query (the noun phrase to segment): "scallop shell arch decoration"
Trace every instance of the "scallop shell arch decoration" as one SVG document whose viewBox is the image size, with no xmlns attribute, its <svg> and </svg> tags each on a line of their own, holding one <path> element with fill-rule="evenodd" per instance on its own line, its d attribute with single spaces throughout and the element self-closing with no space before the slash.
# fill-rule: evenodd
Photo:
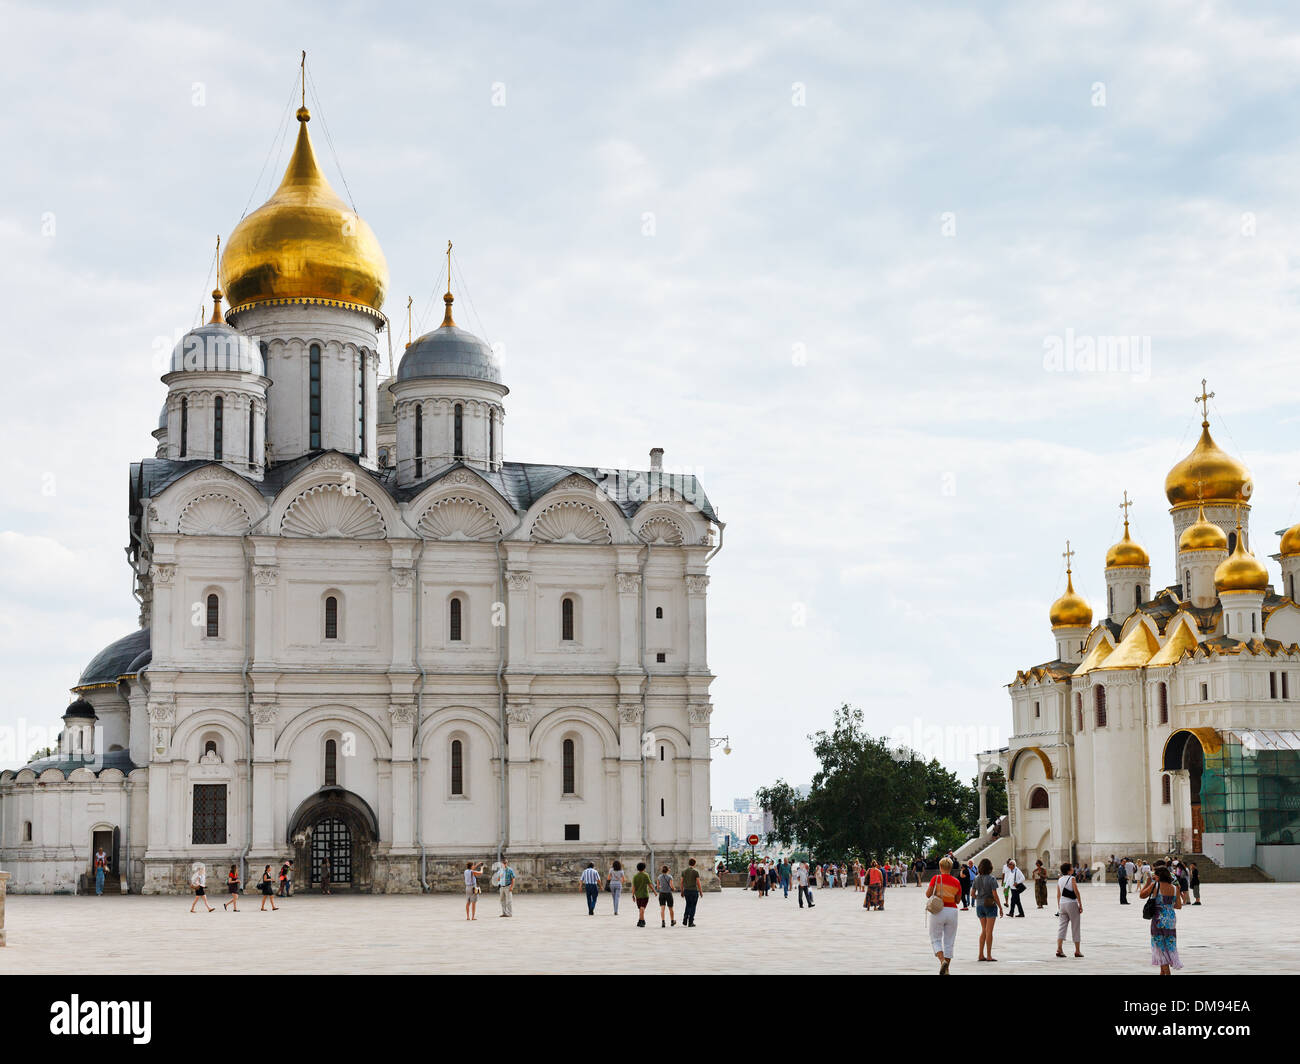
<svg viewBox="0 0 1300 1064">
<path fill-rule="evenodd" d="M 436 540 L 471 541 L 498 538 L 502 533 L 502 528 L 490 510 L 482 504 L 470 498 L 455 496 L 439 500 L 426 509 L 418 524 L 418 529 L 422 536 Z"/>
<path fill-rule="evenodd" d="M 647 542 L 655 544 L 674 545 L 682 545 L 685 539 L 685 535 L 678 523 L 665 516 L 656 516 L 650 518 L 643 523 L 638 531 L 639 536 Z"/>
<path fill-rule="evenodd" d="M 178 532 L 188 535 L 245 535 L 251 526 L 249 516 L 241 504 L 229 496 L 218 493 L 205 493 L 195 498 L 182 510 L 178 522 Z"/>
<path fill-rule="evenodd" d="M 385 524 L 375 504 L 369 498 L 352 488 L 346 489 L 341 483 L 327 483 L 312 487 L 295 498 L 286 511 L 280 525 L 280 531 L 283 536 L 316 538 L 331 537 L 355 539 L 380 539 L 385 537 Z"/>
<path fill-rule="evenodd" d="M 591 505 L 576 501 L 562 501 L 554 504 L 542 512 L 533 523 L 530 539 L 537 542 L 574 543 L 598 543 L 607 544 L 612 542 L 612 533 L 599 511 Z"/>
</svg>

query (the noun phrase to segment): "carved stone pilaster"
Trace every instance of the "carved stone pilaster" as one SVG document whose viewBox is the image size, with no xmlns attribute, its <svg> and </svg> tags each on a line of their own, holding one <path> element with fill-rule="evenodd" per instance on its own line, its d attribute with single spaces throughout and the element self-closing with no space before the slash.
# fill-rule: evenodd
<svg viewBox="0 0 1300 1064">
<path fill-rule="evenodd" d="M 412 567 L 394 567 L 391 571 L 392 585 L 393 589 L 402 589 L 411 587 L 413 583 L 414 571 Z"/>
<path fill-rule="evenodd" d="M 262 587 L 272 587 L 276 585 L 278 581 L 279 570 L 277 566 L 262 565 L 254 566 L 254 578 L 255 586 Z"/>
<path fill-rule="evenodd" d="M 392 723 L 395 724 L 409 725 L 415 723 L 416 713 L 416 705 L 408 703 L 391 705 L 389 710 Z"/>
<path fill-rule="evenodd" d="M 618 709 L 620 723 L 624 725 L 633 725 L 641 723 L 642 719 L 642 709 L 640 703 L 634 702 L 620 703 Z"/>
<path fill-rule="evenodd" d="M 712 705 L 708 703 L 693 703 L 688 706 L 689 721 L 691 725 L 708 725 L 713 709 Z"/>
<path fill-rule="evenodd" d="M 507 705 L 507 718 L 509 725 L 526 727 L 532 722 L 532 709 L 531 705 L 520 703 Z"/>
<path fill-rule="evenodd" d="M 517 592 L 527 591 L 530 581 L 530 573 L 526 571 L 515 571 L 507 574 L 509 590 Z"/>
<path fill-rule="evenodd" d="M 278 705 L 275 701 L 255 702 L 252 708 L 253 721 L 255 725 L 266 726 L 275 724 L 278 713 Z"/>
<path fill-rule="evenodd" d="M 162 587 L 171 587 L 174 583 L 176 567 L 174 564 L 161 564 L 155 563 L 151 570 L 151 576 L 155 586 Z"/>
<path fill-rule="evenodd" d="M 626 594 L 633 594 L 639 592 L 641 585 L 641 577 L 639 573 L 625 573 L 621 572 L 617 574 L 617 584 L 619 593 Z"/>
<path fill-rule="evenodd" d="M 686 577 L 686 587 L 688 594 L 694 594 L 701 595 L 706 593 L 709 582 L 709 576 L 706 574 L 688 574 Z"/>
<path fill-rule="evenodd" d="M 151 726 L 151 744 L 153 756 L 159 759 L 165 757 L 169 748 L 176 715 L 176 704 L 169 702 L 149 703 L 148 710 Z"/>
</svg>

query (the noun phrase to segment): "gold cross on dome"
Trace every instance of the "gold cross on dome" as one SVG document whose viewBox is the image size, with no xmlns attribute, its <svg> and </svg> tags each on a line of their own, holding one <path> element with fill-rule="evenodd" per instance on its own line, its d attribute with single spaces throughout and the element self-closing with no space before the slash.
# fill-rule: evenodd
<svg viewBox="0 0 1300 1064">
<path fill-rule="evenodd" d="M 452 242 L 450 239 L 447 246 L 447 294 L 451 294 L 451 272 Z"/>
<path fill-rule="evenodd" d="M 1070 547 L 1070 541 L 1067 539 L 1066 550 L 1062 556 L 1067 562 L 1067 572 L 1071 571 L 1071 562 L 1072 558 L 1076 552 L 1073 552 Z"/>
<path fill-rule="evenodd" d="M 1126 527 L 1128 523 L 1128 510 L 1134 504 L 1128 498 L 1126 489 L 1123 495 L 1123 501 L 1120 505 L 1121 510 L 1124 512 L 1124 520 Z"/>
<path fill-rule="evenodd" d="M 1203 417 L 1203 421 L 1208 422 L 1208 400 L 1215 397 L 1215 393 L 1205 391 L 1207 382 L 1204 378 L 1202 381 L 1202 394 L 1193 399 L 1202 405 Z"/>
</svg>

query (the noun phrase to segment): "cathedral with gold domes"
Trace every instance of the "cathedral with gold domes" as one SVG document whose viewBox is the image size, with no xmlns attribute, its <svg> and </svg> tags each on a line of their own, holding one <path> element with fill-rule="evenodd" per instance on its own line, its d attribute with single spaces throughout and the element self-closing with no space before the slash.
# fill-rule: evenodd
<svg viewBox="0 0 1300 1064">
<path fill-rule="evenodd" d="M 1265 558 L 1269 551 L 1251 531 L 1252 481 L 1247 467 L 1218 447 L 1211 434 L 1203 381 L 1201 435 L 1192 451 L 1169 472 L 1165 481 L 1176 565 L 1169 585 L 1153 591 L 1150 555 L 1131 537 L 1125 491 L 1123 536 L 1105 555 L 1106 600 L 1100 618 L 1073 586 L 1074 551 L 1066 544 L 1066 588 L 1047 613 L 1056 652 L 1052 660 L 1019 670 L 1011 684 L 1012 736 L 1006 748 L 979 755 L 981 790 L 986 773 L 1000 768 L 1008 784 L 1009 832 L 976 840 L 970 846 L 996 858 L 1014 856 L 1022 865 L 1106 862 L 1113 854 L 1198 853 L 1223 866 L 1255 865 L 1277 879 L 1300 879 L 1300 610 L 1296 598 L 1300 564 L 1300 524 L 1286 531 L 1273 558 L 1281 565 L 1276 588 Z"/>
<path fill-rule="evenodd" d="M 155 893 L 187 891 L 194 863 L 247 876 L 292 858 L 296 890 L 387 892 L 461 889 L 464 861 L 512 860 L 520 889 L 571 888 L 588 860 L 712 865 L 709 814 L 711 679 L 705 651 L 708 564 L 721 547 L 722 524 L 695 477 L 666 473 L 661 448 L 651 448 L 646 470 L 513 462 L 505 457 L 506 384 L 496 350 L 454 321 L 450 244 L 442 325 L 408 342 L 394 376 L 380 379 L 388 268 L 375 232 L 329 186 L 313 150 L 304 90 L 293 153 L 275 194 L 235 226 L 224 246 L 210 320 L 186 334 L 171 355 L 152 456 L 130 465 L 127 541 L 140 626 L 97 653 L 74 684 L 55 752 L 0 775 L 0 859 L 15 893 L 89 890 L 95 853 L 107 853 L 109 891 Z"/>
</svg>

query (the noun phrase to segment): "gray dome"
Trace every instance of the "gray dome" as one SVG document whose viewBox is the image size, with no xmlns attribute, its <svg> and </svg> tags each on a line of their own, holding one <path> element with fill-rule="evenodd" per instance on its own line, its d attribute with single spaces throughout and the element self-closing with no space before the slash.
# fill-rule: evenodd
<svg viewBox="0 0 1300 1064">
<path fill-rule="evenodd" d="M 166 429 L 168 426 L 168 405 L 165 399 L 160 411 L 157 428 L 160 429 Z"/>
<path fill-rule="evenodd" d="M 391 390 L 390 386 L 393 381 L 386 381 L 379 386 L 378 417 L 378 425 L 382 427 L 395 425 L 396 421 L 395 406 L 395 398 Z"/>
<path fill-rule="evenodd" d="M 500 364 L 495 354 L 485 342 L 472 334 L 454 325 L 444 325 L 418 338 L 406 351 L 399 365 L 396 380 L 401 381 L 429 378 L 460 378 L 482 380 L 497 384 L 502 384 Z"/>
<path fill-rule="evenodd" d="M 266 371 L 258 345 L 229 325 L 210 322 L 188 332 L 176 346 L 172 354 L 169 372 L 188 371 L 224 371 L 252 373 L 264 376 Z"/>
<path fill-rule="evenodd" d="M 84 699 L 79 697 L 68 706 L 63 716 L 64 720 L 76 718 L 91 719 L 97 719 L 97 715 L 92 704 Z"/>
<path fill-rule="evenodd" d="M 73 691 L 96 685 L 116 683 L 118 677 L 127 674 L 130 666 L 143 652 L 150 649 L 150 629 L 144 628 L 135 631 L 110 644 L 98 653 L 86 667 Z"/>
</svg>

